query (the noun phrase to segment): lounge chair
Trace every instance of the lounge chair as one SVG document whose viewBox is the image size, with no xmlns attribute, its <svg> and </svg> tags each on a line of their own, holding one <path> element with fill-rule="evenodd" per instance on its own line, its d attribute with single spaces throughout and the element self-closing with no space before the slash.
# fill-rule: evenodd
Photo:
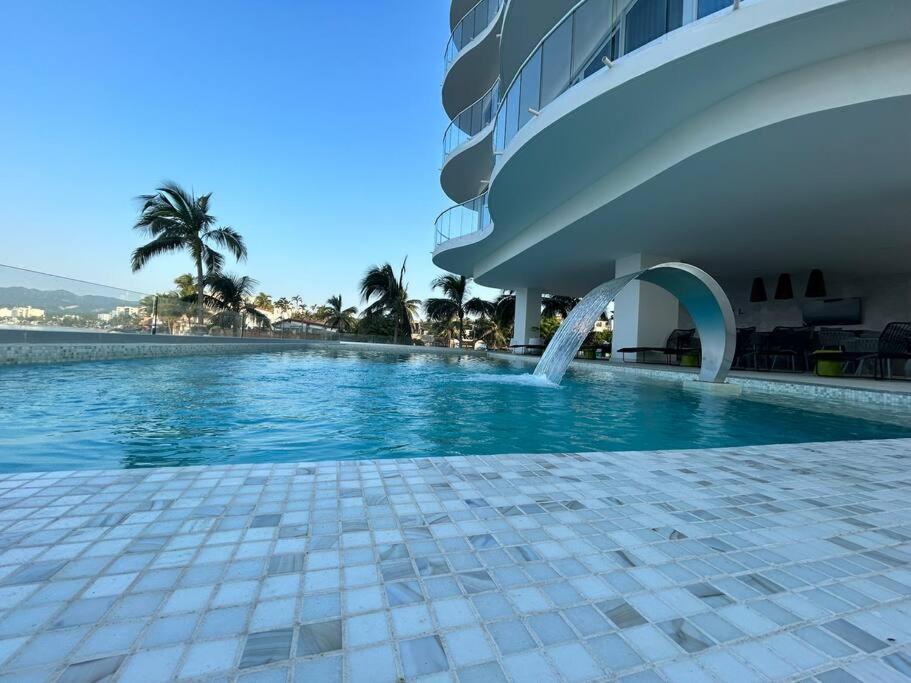
<svg viewBox="0 0 911 683">
<path fill-rule="evenodd" d="M 874 378 L 879 379 L 884 379 L 891 376 L 891 360 L 911 360 L 911 322 L 890 322 L 884 328 L 877 341 L 875 352 L 842 350 L 835 352 L 828 352 L 812 357 L 813 363 L 821 359 L 845 362 L 856 362 L 861 365 L 868 360 L 875 361 Z"/>
<path fill-rule="evenodd" d="M 674 329 L 667 339 L 664 347 L 627 347 L 618 349 L 625 360 L 625 353 L 659 353 L 665 355 L 667 364 L 671 364 L 672 357 L 676 357 L 679 362 L 683 355 L 697 353 L 701 350 L 695 329 Z"/>
</svg>

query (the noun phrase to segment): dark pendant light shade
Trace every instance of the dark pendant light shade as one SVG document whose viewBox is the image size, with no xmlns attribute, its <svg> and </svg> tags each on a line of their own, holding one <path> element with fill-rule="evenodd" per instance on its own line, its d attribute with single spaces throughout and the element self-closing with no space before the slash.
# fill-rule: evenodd
<svg viewBox="0 0 911 683">
<path fill-rule="evenodd" d="M 786 273 L 781 273 L 778 278 L 775 293 L 775 300 L 784 300 L 793 299 L 793 289 L 790 274 Z"/>
<path fill-rule="evenodd" d="M 822 271 L 818 269 L 811 270 L 807 284 L 805 295 L 808 298 L 821 298 L 826 296 L 826 290 L 825 283 Z"/>
<path fill-rule="evenodd" d="M 753 303 L 763 302 L 767 301 L 767 295 L 763 279 L 758 277 L 753 279 L 750 296 L 750 302 Z"/>
</svg>

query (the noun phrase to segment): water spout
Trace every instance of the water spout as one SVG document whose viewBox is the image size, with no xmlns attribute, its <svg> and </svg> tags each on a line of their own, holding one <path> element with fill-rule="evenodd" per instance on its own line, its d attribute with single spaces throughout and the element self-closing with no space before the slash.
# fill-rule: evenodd
<svg viewBox="0 0 911 683">
<path fill-rule="evenodd" d="M 568 367 L 596 322 L 609 304 L 626 285 L 645 271 L 641 271 L 614 279 L 596 287 L 586 294 L 570 312 L 547 347 L 533 374 L 543 376 L 555 384 L 559 384 Z"/>
<path fill-rule="evenodd" d="M 736 342 L 736 335 L 733 311 L 726 295 L 717 282 L 703 270 L 689 264 L 672 262 L 662 264 L 609 281 L 591 290 L 571 311 L 547 347 L 534 372 L 557 384 L 562 380 L 566 370 L 595 324 L 608 305 L 630 281 L 639 280 L 660 286 L 676 297 L 688 311 L 700 335 L 702 350 L 702 362 L 699 378 L 703 382 L 723 383 L 732 363 Z"/>
</svg>

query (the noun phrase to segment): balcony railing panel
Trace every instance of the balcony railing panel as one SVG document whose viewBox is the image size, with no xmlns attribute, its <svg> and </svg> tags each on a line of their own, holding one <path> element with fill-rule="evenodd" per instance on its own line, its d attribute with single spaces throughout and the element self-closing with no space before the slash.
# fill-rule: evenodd
<svg viewBox="0 0 911 683">
<path fill-rule="evenodd" d="M 693 3 L 682 0 L 582 0 L 548 33 L 530 54 L 509 85 L 503 91 L 499 107 L 495 114 L 494 152 L 499 154 L 519 131 L 533 116 L 573 85 L 589 77 L 620 57 L 660 38 L 685 24 L 731 6 L 733 0 L 697 0 Z"/>
<path fill-rule="evenodd" d="M 499 98 L 499 80 L 497 80 L 490 89 L 475 102 L 457 115 L 446 129 L 443 140 L 443 161 L 458 147 L 482 131 L 491 123 Z"/>
<path fill-rule="evenodd" d="M 444 157 L 494 119 L 493 145 L 495 154 L 501 153 L 521 128 L 545 107 L 573 85 L 591 76 L 623 56 L 660 38 L 683 25 L 732 6 L 734 0 L 581 0 L 542 40 L 530 54 L 507 87 L 495 83 L 488 113 L 487 101 L 481 101 L 477 111 L 471 107 L 456 118 L 444 138 Z M 445 211 L 438 217 L 436 225 L 436 244 L 486 228 L 490 225 L 486 194 Z"/>
<path fill-rule="evenodd" d="M 435 223 L 435 246 L 438 246 L 444 242 L 478 232 L 488 227 L 491 223 L 487 203 L 487 192 L 448 209 L 438 216 Z"/>
<path fill-rule="evenodd" d="M 444 71 L 452 63 L 462 50 L 466 46 L 487 28 L 496 17 L 504 0 L 481 0 L 472 7 L 458 23 L 454 29 L 447 44 L 444 56 Z"/>
</svg>

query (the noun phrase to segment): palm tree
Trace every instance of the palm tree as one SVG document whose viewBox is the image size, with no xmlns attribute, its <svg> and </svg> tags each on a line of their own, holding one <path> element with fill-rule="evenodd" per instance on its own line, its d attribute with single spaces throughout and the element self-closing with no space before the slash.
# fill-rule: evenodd
<svg viewBox="0 0 911 683">
<path fill-rule="evenodd" d="M 554 317 L 558 316 L 564 319 L 580 300 L 574 297 L 547 294 L 543 297 L 542 304 L 542 317 Z"/>
<path fill-rule="evenodd" d="M 222 273 L 210 273 L 205 279 L 205 284 L 209 287 L 210 293 L 205 296 L 205 304 L 217 312 L 214 318 L 216 323 L 226 327 L 229 322 L 242 336 L 245 318 L 248 316 L 261 326 L 268 325 L 269 321 L 268 317 L 259 311 L 251 300 L 257 281 L 247 276 L 239 276 Z"/>
<path fill-rule="evenodd" d="M 409 298 L 404 278 L 407 260 L 407 256 L 400 269 L 398 277 L 389 263 L 369 268 L 362 279 L 360 286 L 362 298 L 369 304 L 364 311 L 365 316 L 384 314 L 389 315 L 393 322 L 393 341 L 398 344 L 398 334 L 400 329 L 409 331 L 405 338 L 409 340 L 412 320 L 421 301 Z"/>
<path fill-rule="evenodd" d="M 290 301 L 285 297 L 280 297 L 274 304 L 275 309 L 280 313 L 281 336 L 283 339 L 284 333 L 285 323 L 286 316 L 291 307 Z"/>
<path fill-rule="evenodd" d="M 213 243 L 229 250 L 237 260 L 246 260 L 247 250 L 241 235 L 231 227 L 214 227 L 217 218 L 209 213 L 211 193 L 197 197 L 171 181 L 167 181 L 153 194 L 137 197 L 143 204 L 134 228 L 152 237 L 151 241 L 134 250 L 131 263 L 133 272 L 140 270 L 155 256 L 171 252 L 185 250 L 189 252 L 195 262 L 197 277 L 197 324 L 202 325 L 204 321 L 204 264 L 209 273 L 221 272 L 225 257 L 209 245 Z"/>
<path fill-rule="evenodd" d="M 196 292 L 196 284 L 191 273 L 185 273 L 175 278 L 174 283 L 177 287 L 179 296 L 186 297 L 195 296 Z"/>
<path fill-rule="evenodd" d="M 515 298 L 508 294 L 503 294 L 491 306 L 491 310 L 479 318 L 474 324 L 476 338 L 485 341 L 490 348 L 504 348 L 508 346 L 513 333 L 513 329 L 515 310 Z"/>
<path fill-rule="evenodd" d="M 329 327 L 341 332 L 351 329 L 355 323 L 354 317 L 357 312 L 357 307 L 351 307 L 343 308 L 342 298 L 341 294 L 331 297 L 327 300 L 324 313 L 323 320 Z"/>
<path fill-rule="evenodd" d="M 468 281 L 466 277 L 447 274 L 436 278 L 430 285 L 435 289 L 441 289 L 444 294 L 444 298 L 431 298 L 425 301 L 424 310 L 429 320 L 436 322 L 457 322 L 458 337 L 460 345 L 464 342 L 465 319 L 467 315 L 481 315 L 489 313 L 493 307 L 491 303 L 476 297 L 468 299 Z"/>
<path fill-rule="evenodd" d="M 297 314 L 302 320 L 305 318 L 304 313 L 305 310 L 302 296 L 296 295 L 291 297 L 290 301 L 294 306 L 297 310 Z M 296 314 L 292 314 L 292 317 Z"/>
<path fill-rule="evenodd" d="M 264 292 L 259 292 L 255 298 L 253 304 L 258 308 L 264 310 L 273 310 L 274 305 L 273 304 L 272 297 Z"/>
</svg>

